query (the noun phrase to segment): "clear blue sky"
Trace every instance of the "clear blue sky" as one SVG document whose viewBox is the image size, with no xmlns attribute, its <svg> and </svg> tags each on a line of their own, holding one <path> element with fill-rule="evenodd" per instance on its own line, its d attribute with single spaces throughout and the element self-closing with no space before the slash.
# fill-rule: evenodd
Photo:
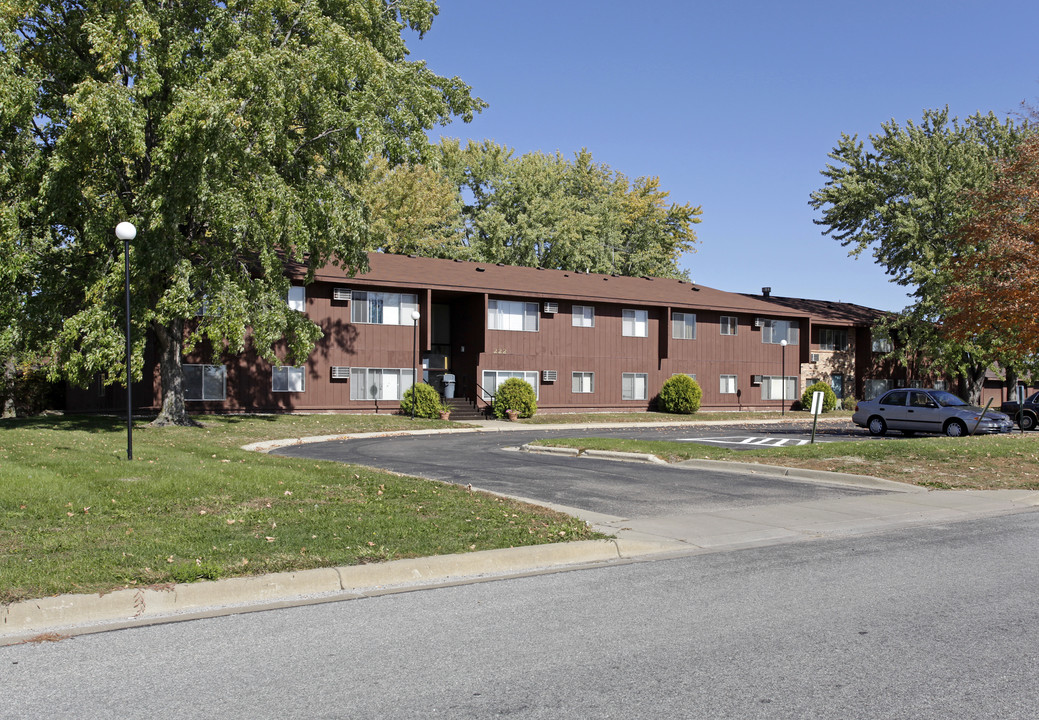
<svg viewBox="0 0 1039 720">
<path fill-rule="evenodd" d="M 892 283 L 869 255 L 854 260 L 836 240 L 823 236 L 807 199 L 824 182 L 819 173 L 843 131 L 864 139 L 886 121 L 920 120 L 924 109 L 947 106 L 959 118 L 981 111 L 1014 116 L 1022 102 L 1039 99 L 1039 0 L 996 2 L 949 0 L 768 1 L 718 2 L 671 0 L 637 3 L 626 0 L 440 0 L 440 14 L 426 38 L 408 40 L 412 59 L 424 59 L 437 74 L 462 77 L 490 106 L 469 125 L 457 121 L 431 135 L 492 140 L 521 152 L 561 152 L 567 157 L 586 146 L 595 160 L 631 178 L 657 175 L 674 202 L 703 206 L 698 250 L 682 260 L 694 281 L 730 292 L 757 292 L 770 285 L 775 295 L 842 300 L 893 311 L 908 304 L 904 289 Z"/>
</svg>

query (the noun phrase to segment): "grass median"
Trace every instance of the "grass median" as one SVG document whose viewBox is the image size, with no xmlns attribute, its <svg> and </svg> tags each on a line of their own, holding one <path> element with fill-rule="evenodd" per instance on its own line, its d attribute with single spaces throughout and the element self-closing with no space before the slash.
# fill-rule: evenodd
<svg viewBox="0 0 1039 720">
<path fill-rule="evenodd" d="M 359 466 L 272 456 L 241 450 L 241 444 L 281 438 L 458 426 L 442 421 L 410 420 L 401 416 L 281 415 L 201 418 L 204 428 L 151 428 L 143 421 L 134 424 L 134 461 L 126 460 L 126 420 L 99 416 L 0 420 L 0 604 L 69 592 L 104 592 L 120 588 L 372 562 L 600 537 L 569 516 L 457 486 L 423 480 Z"/>
<path fill-rule="evenodd" d="M 541 440 L 534 444 L 590 449 L 653 454 L 668 462 L 678 462 L 695 459 L 746 462 L 865 475 L 939 489 L 1039 489 L 1039 432 L 957 438 L 936 437 L 912 439 L 896 437 L 855 441 L 830 441 L 795 447 L 776 447 L 742 450 L 690 442 L 649 441 L 606 438 L 557 438 Z"/>
</svg>

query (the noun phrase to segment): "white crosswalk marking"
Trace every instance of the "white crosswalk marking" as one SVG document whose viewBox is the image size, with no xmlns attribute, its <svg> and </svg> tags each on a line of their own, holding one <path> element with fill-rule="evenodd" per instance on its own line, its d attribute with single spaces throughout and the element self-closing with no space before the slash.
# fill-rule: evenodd
<svg viewBox="0 0 1039 720">
<path fill-rule="evenodd" d="M 683 442 L 705 442 L 722 444 L 743 445 L 749 445 L 771 447 L 790 447 L 807 445 L 810 441 L 806 439 L 794 438 L 761 437 L 753 436 L 736 436 L 734 437 L 696 438 L 681 438 L 676 441 Z"/>
</svg>

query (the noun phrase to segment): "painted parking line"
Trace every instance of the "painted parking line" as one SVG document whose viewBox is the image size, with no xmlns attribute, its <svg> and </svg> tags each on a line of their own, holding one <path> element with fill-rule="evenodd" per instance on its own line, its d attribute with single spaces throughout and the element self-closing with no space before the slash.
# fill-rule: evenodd
<svg viewBox="0 0 1039 720">
<path fill-rule="evenodd" d="M 683 442 L 700 442 L 735 445 L 750 446 L 781 447 L 790 447 L 806 445 L 810 443 L 808 439 L 750 436 L 734 436 L 730 437 L 698 438 L 681 438 L 676 441 Z"/>
</svg>

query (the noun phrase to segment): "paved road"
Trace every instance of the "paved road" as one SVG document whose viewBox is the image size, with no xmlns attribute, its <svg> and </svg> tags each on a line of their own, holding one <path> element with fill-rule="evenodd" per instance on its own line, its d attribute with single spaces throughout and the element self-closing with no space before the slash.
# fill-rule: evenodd
<svg viewBox="0 0 1039 720">
<path fill-rule="evenodd" d="M 0 718 L 128 718 L 165 716 L 183 718 L 611 718 L 872 719 L 879 718 L 1032 720 L 1039 705 L 1039 617 L 1034 600 L 1039 592 L 1039 513 L 1026 513 L 950 525 L 594 569 L 78 637 L 58 643 L 0 647 Z"/>
<path fill-rule="evenodd" d="M 508 451 L 541 436 L 601 436 L 632 437 L 653 440 L 734 435 L 734 428 L 631 428 L 608 430 L 587 427 L 563 431 L 542 430 L 361 439 L 292 446 L 275 451 L 280 454 L 361 464 L 520 497 L 614 516 L 640 517 L 804 501 L 863 494 L 876 491 L 791 481 L 779 478 L 610 461 L 524 453 Z M 795 437 L 795 432 L 770 431 L 775 436 Z M 761 427 L 752 431 L 761 436 Z"/>
</svg>

